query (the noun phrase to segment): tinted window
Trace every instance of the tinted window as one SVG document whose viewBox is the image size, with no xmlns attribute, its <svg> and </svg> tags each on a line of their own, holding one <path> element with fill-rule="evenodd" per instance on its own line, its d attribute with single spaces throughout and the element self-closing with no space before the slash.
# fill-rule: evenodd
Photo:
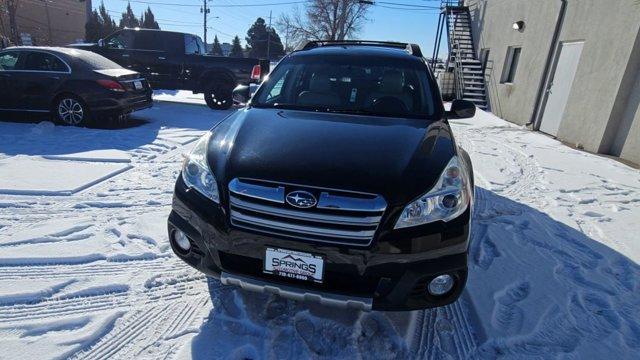
<svg viewBox="0 0 640 360">
<path fill-rule="evenodd" d="M 165 50 L 165 45 L 162 37 L 160 33 L 151 31 L 139 31 L 135 33 L 134 49 L 143 50 L 157 50 L 161 51 Z"/>
<path fill-rule="evenodd" d="M 191 35 L 186 35 L 184 36 L 185 46 L 185 53 L 188 54 L 203 54 L 205 53 L 204 49 L 204 45 L 202 41 L 199 37 Z"/>
<path fill-rule="evenodd" d="M 122 68 L 121 66 L 114 62 L 98 54 L 91 52 L 83 51 L 81 55 L 77 57 L 77 60 L 85 65 L 89 68 L 93 70 L 116 69 Z"/>
<path fill-rule="evenodd" d="M 26 52 L 25 55 L 26 57 L 24 63 L 23 69 L 33 71 L 48 71 L 65 72 L 69 71 L 66 65 L 57 57 L 51 54 L 46 53 L 42 52 Z"/>
<path fill-rule="evenodd" d="M 18 52 L 8 52 L 0 54 L 0 70 L 12 70 L 14 69 L 18 59 Z"/>
<path fill-rule="evenodd" d="M 276 67 L 251 103 L 257 107 L 267 107 L 286 108 L 315 111 L 361 114 L 380 116 L 423 118 L 430 118 L 436 115 L 438 101 L 435 86 L 429 79 L 428 70 L 425 64 L 412 60 L 408 61 L 357 57 L 358 56 L 325 56 L 319 57 L 301 56 L 287 59 Z"/>
<path fill-rule="evenodd" d="M 115 49 L 125 49 L 133 47 L 133 34 L 129 31 L 123 31 L 113 35 L 105 40 L 105 47 Z"/>
</svg>

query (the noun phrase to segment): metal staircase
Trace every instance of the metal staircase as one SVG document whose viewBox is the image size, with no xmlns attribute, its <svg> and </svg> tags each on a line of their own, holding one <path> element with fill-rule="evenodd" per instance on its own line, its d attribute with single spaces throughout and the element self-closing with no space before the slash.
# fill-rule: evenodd
<svg viewBox="0 0 640 360">
<path fill-rule="evenodd" d="M 483 68 L 475 53 L 473 39 L 469 9 L 459 1 L 443 0 L 436 39 L 433 60 L 437 59 L 440 43 L 440 39 L 446 25 L 449 52 L 446 69 L 454 73 L 456 98 L 472 101 L 478 108 L 487 109 L 486 91 Z"/>
</svg>

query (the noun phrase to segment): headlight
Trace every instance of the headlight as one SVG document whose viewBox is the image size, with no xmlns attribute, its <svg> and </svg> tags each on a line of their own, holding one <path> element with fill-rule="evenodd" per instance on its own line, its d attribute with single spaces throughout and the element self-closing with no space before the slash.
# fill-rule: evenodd
<svg viewBox="0 0 640 360">
<path fill-rule="evenodd" d="M 438 221 L 449 221 L 461 215 L 468 207 L 470 199 L 471 190 L 469 180 L 466 173 L 459 162 L 458 158 L 455 155 L 449 162 L 440 176 L 439 180 L 431 190 L 405 207 L 395 226 L 396 229 L 420 225 Z"/>
<path fill-rule="evenodd" d="M 211 134 L 209 131 L 207 134 L 200 138 L 189 155 L 183 163 L 182 174 L 183 179 L 186 185 L 194 189 L 206 197 L 219 204 L 219 193 L 216 180 L 209 167 L 207 161 L 207 153 L 208 145 Z"/>
</svg>

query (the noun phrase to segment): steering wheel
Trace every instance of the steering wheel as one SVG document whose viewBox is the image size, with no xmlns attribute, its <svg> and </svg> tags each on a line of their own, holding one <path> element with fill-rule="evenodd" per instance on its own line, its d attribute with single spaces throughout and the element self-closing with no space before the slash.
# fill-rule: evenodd
<svg viewBox="0 0 640 360">
<path fill-rule="evenodd" d="M 376 112 L 392 114 L 406 114 L 409 110 L 405 103 L 397 97 L 391 96 L 384 96 L 374 100 L 373 104 L 371 105 L 371 109 Z"/>
</svg>

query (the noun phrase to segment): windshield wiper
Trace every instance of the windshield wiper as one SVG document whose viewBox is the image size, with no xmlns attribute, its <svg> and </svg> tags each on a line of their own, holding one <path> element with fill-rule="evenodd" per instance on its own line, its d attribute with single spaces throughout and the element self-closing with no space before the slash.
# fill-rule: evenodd
<svg viewBox="0 0 640 360">
<path fill-rule="evenodd" d="M 271 108 L 282 109 L 301 110 L 324 111 L 328 110 L 325 106 L 311 105 L 297 104 L 291 103 L 276 103 L 272 104 L 258 103 L 253 105 L 254 107 L 261 108 Z"/>
</svg>

